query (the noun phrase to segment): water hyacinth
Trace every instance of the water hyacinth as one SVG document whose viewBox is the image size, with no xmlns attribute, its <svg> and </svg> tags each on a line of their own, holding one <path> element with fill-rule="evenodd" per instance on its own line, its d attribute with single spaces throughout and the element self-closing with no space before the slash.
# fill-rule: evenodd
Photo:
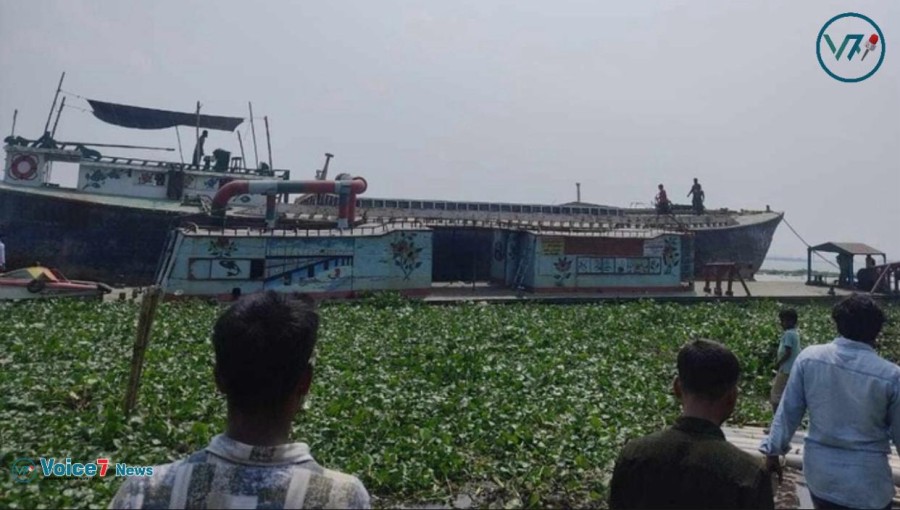
<svg viewBox="0 0 900 510">
<path fill-rule="evenodd" d="M 308 442 L 321 464 L 359 475 L 378 506 L 455 501 L 463 491 L 474 496 L 476 505 L 606 507 L 607 484 L 615 457 L 625 440 L 667 426 L 679 411 L 670 393 L 676 350 L 688 340 L 701 337 L 720 340 L 736 352 L 744 366 L 740 402 L 732 424 L 765 424 L 770 418 L 767 399 L 778 336 L 777 303 L 677 305 L 650 302 L 562 306 L 524 304 L 431 306 L 389 298 L 324 306 L 315 377 L 309 409 L 295 421 L 294 438 Z M 146 360 L 137 413 L 128 420 L 121 413 L 138 308 L 134 304 L 61 301 L 0 305 L 0 460 L 5 467 L 18 457 L 50 456 L 84 462 L 105 456 L 130 465 L 166 463 L 203 447 L 224 425 L 224 401 L 213 385 L 210 329 L 220 308 L 200 302 L 166 303 L 160 307 Z M 0 481 L 0 500 L 12 508 L 106 506 L 123 479 L 109 477 L 89 479 L 43 479 L 17 485 L 7 476 Z M 826 304 L 797 306 L 804 345 L 829 341 L 834 335 Z M 886 306 L 890 319 L 879 349 L 889 360 L 900 361 L 900 306 Z"/>
</svg>

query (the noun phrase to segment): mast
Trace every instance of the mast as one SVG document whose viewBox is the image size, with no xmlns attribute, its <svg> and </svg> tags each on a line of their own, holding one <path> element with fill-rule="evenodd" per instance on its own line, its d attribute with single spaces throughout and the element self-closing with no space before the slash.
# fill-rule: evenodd
<svg viewBox="0 0 900 510">
<path fill-rule="evenodd" d="M 178 144 L 179 154 L 182 166 L 183 164 L 184 166 L 184 162 L 182 146 L 180 135 L 177 124 L 175 128 Z"/>
<path fill-rule="evenodd" d="M 52 130 L 51 134 L 51 138 L 54 136 L 56 131 L 61 114 L 65 105 L 66 99 L 65 95 L 60 104 L 54 124 Z"/>
<path fill-rule="evenodd" d="M 11 135 L 9 136 L 14 136 L 15 134 L 16 122 L 18 113 L 18 109 L 16 109 L 15 108 L 13 117 Z"/>
<path fill-rule="evenodd" d="M 49 114 L 45 125 L 44 131 L 46 134 L 49 130 L 49 125 L 54 111 L 56 107 L 56 103 L 59 95 L 61 91 L 61 86 L 63 82 L 66 73 L 63 72 L 59 81 L 58 85 Z"/>
<path fill-rule="evenodd" d="M 264 121 L 266 130 L 266 134 L 268 151 L 269 166 L 270 170 L 274 170 L 274 166 L 272 160 L 272 153 L 270 137 L 269 126 L 268 120 L 267 116 L 264 116 Z"/>
<path fill-rule="evenodd" d="M 255 169 L 256 167 L 258 170 L 259 164 L 257 146 L 257 141 L 255 133 L 255 127 L 253 119 L 252 103 L 248 101 L 249 108 L 251 129 L 253 142 L 255 161 Z"/>
<path fill-rule="evenodd" d="M 241 158 L 242 164 L 245 170 L 247 167 L 247 161 L 245 156 L 244 149 L 241 136 L 240 131 L 237 131 L 237 135 L 239 143 L 240 150 L 241 152 Z"/>
</svg>

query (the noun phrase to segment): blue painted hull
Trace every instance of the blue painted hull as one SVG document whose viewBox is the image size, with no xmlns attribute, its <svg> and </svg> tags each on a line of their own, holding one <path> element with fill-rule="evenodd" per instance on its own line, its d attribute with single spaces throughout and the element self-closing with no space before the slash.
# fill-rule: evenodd
<svg viewBox="0 0 900 510">
<path fill-rule="evenodd" d="M 38 194 L 6 188 L 0 188 L 0 235 L 6 245 L 7 267 L 22 267 L 39 263 L 59 268 L 73 279 L 96 280 L 114 284 L 145 285 L 152 283 L 170 229 L 188 214 L 145 208 L 108 205 L 94 202 L 88 197 L 79 200 Z M 731 261 L 745 263 L 744 276 L 751 276 L 759 269 L 769 248 L 773 234 L 781 220 L 779 215 L 769 220 L 734 226 L 695 230 L 694 272 L 699 278 L 703 267 L 708 262 Z M 487 263 L 492 252 L 489 234 L 481 235 L 470 228 L 436 228 L 434 239 L 434 281 L 470 280 L 473 273 L 476 280 L 488 279 Z M 318 225 L 306 225 L 315 228 L 325 225 Z M 246 225 L 254 220 L 243 220 Z"/>
</svg>

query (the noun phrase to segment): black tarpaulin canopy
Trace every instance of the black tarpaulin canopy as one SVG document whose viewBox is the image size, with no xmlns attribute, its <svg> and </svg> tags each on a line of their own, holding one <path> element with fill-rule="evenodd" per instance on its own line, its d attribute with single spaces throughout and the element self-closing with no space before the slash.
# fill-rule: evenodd
<svg viewBox="0 0 900 510">
<path fill-rule="evenodd" d="M 200 128 L 228 131 L 234 131 L 244 118 L 206 115 L 199 115 L 199 123 L 197 113 L 187 113 L 117 104 L 88 99 L 95 117 L 105 122 L 124 127 L 142 129 L 161 129 L 173 127 L 180 125 L 194 127 L 199 125 Z"/>
</svg>

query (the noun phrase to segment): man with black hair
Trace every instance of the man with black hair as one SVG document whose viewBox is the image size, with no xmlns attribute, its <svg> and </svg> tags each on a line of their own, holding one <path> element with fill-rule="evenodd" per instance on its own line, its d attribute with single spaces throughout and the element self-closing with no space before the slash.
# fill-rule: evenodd
<svg viewBox="0 0 900 510">
<path fill-rule="evenodd" d="M 809 414 L 809 430 L 804 443 L 803 471 L 816 508 L 890 508 L 894 490 L 891 469 L 888 460 L 891 439 L 897 447 L 900 442 L 900 367 L 880 357 L 874 349 L 885 320 L 883 312 L 869 296 L 853 294 L 833 307 L 832 316 L 840 336 L 828 344 L 807 347 L 795 360 L 785 392 L 771 428 L 771 434 L 760 444 L 760 451 L 768 456 L 767 467 L 781 476 L 780 456 L 788 452 L 791 440 L 808 408 Z"/>
<path fill-rule="evenodd" d="M 705 340 L 695 340 L 680 349 L 677 360 L 678 374 L 674 381 L 674 393 L 681 402 L 682 414 L 671 428 L 629 442 L 623 449 L 616 463 L 610 486 L 610 508 L 774 508 L 771 480 L 762 463 L 726 441 L 720 426 L 733 412 L 737 399 L 737 385 L 740 373 L 739 362 L 733 353 L 721 344 Z"/>
<path fill-rule="evenodd" d="M 289 438 L 294 417 L 301 409 L 311 384 L 319 318 L 311 301 L 269 291 L 250 295 L 239 300 L 220 316 L 214 327 L 212 339 L 215 352 L 214 380 L 227 399 L 227 421 L 225 433 L 214 437 L 206 448 L 176 463 L 153 467 L 153 476 L 127 479 L 110 504 L 110 508 L 369 508 L 368 492 L 357 478 L 324 468 L 315 462 L 306 443 L 291 443 Z"/>
<path fill-rule="evenodd" d="M 785 309 L 779 312 L 779 321 L 783 330 L 777 352 L 777 359 L 774 367 L 777 373 L 773 379 L 770 395 L 770 402 L 773 412 L 776 412 L 788 380 L 794 362 L 801 349 L 799 334 L 796 329 L 798 320 L 797 312 L 793 309 Z"/>
</svg>

